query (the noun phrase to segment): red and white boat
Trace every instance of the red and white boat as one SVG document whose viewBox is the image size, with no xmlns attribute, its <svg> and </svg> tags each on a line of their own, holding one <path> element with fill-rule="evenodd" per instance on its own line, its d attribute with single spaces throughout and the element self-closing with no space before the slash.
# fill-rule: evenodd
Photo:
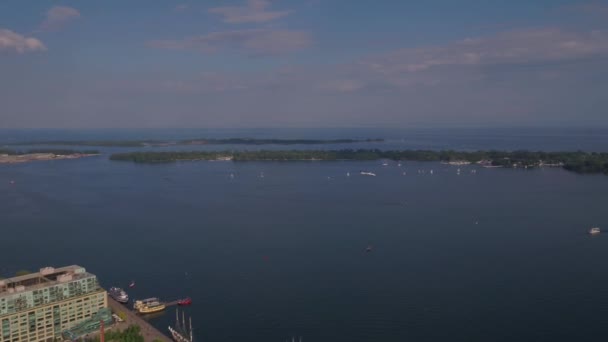
<svg viewBox="0 0 608 342">
<path fill-rule="evenodd" d="M 181 299 L 177 301 L 177 304 L 181 306 L 185 306 L 193 304 L 192 303 L 192 299 L 190 297 L 186 297 L 188 298 Z"/>
</svg>

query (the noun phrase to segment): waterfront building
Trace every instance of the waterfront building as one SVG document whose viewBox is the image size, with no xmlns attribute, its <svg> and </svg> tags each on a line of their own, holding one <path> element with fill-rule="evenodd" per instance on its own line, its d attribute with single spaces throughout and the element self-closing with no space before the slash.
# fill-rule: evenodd
<svg viewBox="0 0 608 342">
<path fill-rule="evenodd" d="M 107 292 L 101 288 L 95 275 L 87 272 L 82 266 L 73 265 L 59 268 L 46 267 L 36 273 L 0 280 L 0 342 L 41 341 L 53 341 L 72 329 L 81 327 L 94 319 L 99 324 L 100 317 L 105 320 L 110 314 L 107 308 Z"/>
</svg>

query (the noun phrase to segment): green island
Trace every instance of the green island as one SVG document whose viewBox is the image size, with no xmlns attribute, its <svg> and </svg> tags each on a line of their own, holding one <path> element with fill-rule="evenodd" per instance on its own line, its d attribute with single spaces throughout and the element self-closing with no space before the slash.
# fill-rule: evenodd
<svg viewBox="0 0 608 342">
<path fill-rule="evenodd" d="M 272 144 L 279 145 L 299 145 L 339 144 L 379 142 L 385 141 L 382 139 L 284 139 L 265 139 L 243 138 L 236 138 L 214 139 L 201 138 L 199 139 L 171 140 L 66 140 L 40 141 L 20 142 L 12 145 L 50 145 L 73 146 L 88 146 L 111 147 L 149 147 L 160 146 L 183 145 L 268 145 Z"/>
<path fill-rule="evenodd" d="M 304 150 L 216 151 L 160 152 L 136 152 L 112 154 L 109 159 L 117 161 L 128 161 L 138 163 L 161 163 L 181 161 L 208 160 L 257 161 L 364 161 L 384 159 L 398 161 L 433 161 L 459 165 L 475 163 L 485 167 L 525 168 L 550 167 L 559 167 L 578 173 L 601 173 L 608 174 L 608 153 L 582 152 L 552 152 L 518 151 L 480 151 L 468 152 L 448 150 L 441 151 L 423 150 L 403 150 L 383 151 L 375 149 L 342 150 Z"/>
</svg>

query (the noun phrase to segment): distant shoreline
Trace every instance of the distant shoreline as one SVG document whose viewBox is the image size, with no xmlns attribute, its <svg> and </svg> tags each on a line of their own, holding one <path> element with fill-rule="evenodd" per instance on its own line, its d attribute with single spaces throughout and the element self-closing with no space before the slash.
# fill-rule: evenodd
<svg viewBox="0 0 608 342">
<path fill-rule="evenodd" d="M 10 146 L 42 145 L 55 146 L 85 146 L 108 147 L 160 147 L 184 145 L 268 145 L 272 144 L 279 145 L 311 145 L 334 144 L 369 143 L 385 141 L 379 138 L 369 139 L 269 139 L 237 138 L 215 139 L 199 138 L 201 139 L 167 140 L 67 140 L 35 141 L 23 142 L 10 144 Z"/>
<path fill-rule="evenodd" d="M 31 162 L 36 161 L 62 160 L 65 159 L 75 159 L 100 155 L 98 151 L 84 151 L 62 150 L 32 150 L 24 151 L 4 150 L 0 150 L 0 164 L 14 164 Z"/>
<path fill-rule="evenodd" d="M 520 168 L 559 167 L 569 171 L 580 173 L 601 173 L 608 174 L 608 153 L 567 152 L 495 151 L 481 151 L 469 152 L 453 151 L 405 150 L 387 151 L 364 149 L 357 150 L 305 150 L 217 151 L 132 152 L 111 154 L 110 160 L 140 163 L 163 163 L 183 161 L 232 161 L 236 162 L 253 161 L 367 161 L 382 160 L 405 161 L 431 161 L 459 165 L 475 164 L 488 168 L 502 167 L 507 168 Z"/>
</svg>

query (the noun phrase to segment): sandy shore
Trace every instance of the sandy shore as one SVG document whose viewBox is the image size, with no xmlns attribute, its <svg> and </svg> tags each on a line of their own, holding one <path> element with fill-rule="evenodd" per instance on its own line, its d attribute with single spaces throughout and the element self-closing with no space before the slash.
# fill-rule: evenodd
<svg viewBox="0 0 608 342">
<path fill-rule="evenodd" d="M 0 154 L 0 164 L 9 164 L 29 162 L 36 161 L 59 160 L 64 159 L 74 159 L 99 155 L 97 154 L 84 154 L 78 153 L 65 155 L 61 155 L 50 153 L 31 153 L 33 154 L 12 155 Z"/>
</svg>

